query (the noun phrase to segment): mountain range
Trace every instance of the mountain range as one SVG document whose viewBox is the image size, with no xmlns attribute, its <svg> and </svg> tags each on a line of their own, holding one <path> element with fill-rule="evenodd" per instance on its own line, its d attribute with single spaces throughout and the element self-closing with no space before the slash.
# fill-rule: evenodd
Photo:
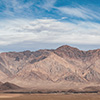
<svg viewBox="0 0 100 100">
<path fill-rule="evenodd" d="M 60 90 L 69 89 L 80 89 L 91 86 L 100 86 L 100 49 L 85 51 L 80 50 L 76 48 L 66 45 L 65 45 L 55 49 L 47 50 L 46 48 L 45 50 L 31 51 L 15 52 L 6 52 L 0 53 L 0 82 L 10 82 L 10 83 L 18 85 L 18 86 L 33 89 L 62 89 Z"/>
</svg>

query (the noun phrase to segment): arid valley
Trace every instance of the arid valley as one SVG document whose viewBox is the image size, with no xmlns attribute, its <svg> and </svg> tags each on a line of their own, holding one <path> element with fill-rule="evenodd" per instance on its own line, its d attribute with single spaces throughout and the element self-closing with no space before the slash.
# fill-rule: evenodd
<svg viewBox="0 0 100 100">
<path fill-rule="evenodd" d="M 26 95 L 22 94 L 5 94 L 7 95 L 3 94 L 0 94 L 0 100 L 100 100 L 100 94 L 66 94 L 68 95 L 62 94 L 41 94 L 43 95 L 39 94 L 24 94 Z"/>
</svg>

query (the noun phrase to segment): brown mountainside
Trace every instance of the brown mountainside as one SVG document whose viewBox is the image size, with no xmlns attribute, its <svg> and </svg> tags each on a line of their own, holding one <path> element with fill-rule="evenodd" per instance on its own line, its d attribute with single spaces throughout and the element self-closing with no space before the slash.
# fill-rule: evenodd
<svg viewBox="0 0 100 100">
<path fill-rule="evenodd" d="M 78 86 L 87 86 L 92 84 L 93 85 L 100 85 L 99 83 L 100 81 L 100 49 L 87 51 L 83 51 L 76 48 L 71 47 L 67 45 L 59 47 L 55 50 L 41 50 L 34 52 L 29 51 L 19 52 L 13 52 L 1 53 L 0 56 L 0 81 L 3 82 L 9 81 L 10 82 L 17 84 L 21 86 L 36 87 L 44 87 L 51 88 L 47 86 L 51 86 L 56 88 L 60 87 L 63 88 L 68 86 L 69 87 L 77 87 L 77 85 L 77 84 L 81 84 L 79 85 Z"/>
</svg>

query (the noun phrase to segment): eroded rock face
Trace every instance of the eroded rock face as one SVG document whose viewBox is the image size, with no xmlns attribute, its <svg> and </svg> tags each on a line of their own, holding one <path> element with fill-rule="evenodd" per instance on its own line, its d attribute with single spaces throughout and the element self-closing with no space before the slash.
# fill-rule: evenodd
<svg viewBox="0 0 100 100">
<path fill-rule="evenodd" d="M 93 83 L 99 83 L 100 81 L 100 49 L 87 51 L 83 51 L 76 48 L 74 48 L 66 45 L 60 47 L 55 50 L 41 50 L 34 52 L 29 51 L 19 52 L 13 52 L 1 53 L 0 56 L 0 81 L 11 81 L 14 83 L 18 83 L 20 79 L 20 81 L 25 81 L 25 84 L 30 83 L 37 81 L 41 81 L 45 82 L 46 81 L 54 83 L 65 82 L 73 82 L 84 83 L 84 84 L 88 82 Z"/>
</svg>

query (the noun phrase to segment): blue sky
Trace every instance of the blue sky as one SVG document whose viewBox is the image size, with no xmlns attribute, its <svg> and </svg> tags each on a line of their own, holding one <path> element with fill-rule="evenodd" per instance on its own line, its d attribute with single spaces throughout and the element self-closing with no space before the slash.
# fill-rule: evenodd
<svg viewBox="0 0 100 100">
<path fill-rule="evenodd" d="M 30 50 L 32 51 L 40 49 L 53 49 L 65 44 L 73 46 L 83 50 L 95 49 L 100 48 L 100 0 L 0 0 L 0 52 L 11 51 L 19 51 Z"/>
</svg>

